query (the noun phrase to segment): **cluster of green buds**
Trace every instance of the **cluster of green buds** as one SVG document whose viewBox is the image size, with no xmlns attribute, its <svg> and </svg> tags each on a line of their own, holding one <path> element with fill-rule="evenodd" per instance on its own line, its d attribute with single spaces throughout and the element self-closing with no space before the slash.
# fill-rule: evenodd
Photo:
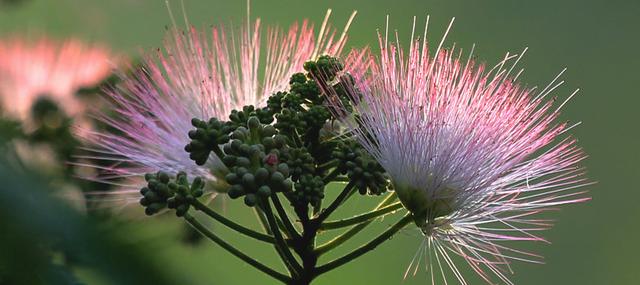
<svg viewBox="0 0 640 285">
<path fill-rule="evenodd" d="M 232 130 L 238 127 L 242 126 L 247 127 L 248 120 L 252 117 L 258 118 L 260 123 L 265 124 L 271 124 L 273 121 L 273 111 L 267 107 L 268 108 L 256 108 L 252 105 L 244 106 L 242 110 L 233 110 L 229 116 L 229 125 L 231 126 Z"/>
<path fill-rule="evenodd" d="M 142 188 L 140 192 L 143 197 L 140 201 L 140 204 L 145 207 L 145 213 L 148 215 L 156 214 L 165 208 L 176 209 L 176 215 L 180 217 L 186 214 L 190 207 L 189 201 L 203 196 L 205 183 L 200 177 L 197 177 L 190 183 L 186 173 L 180 171 L 174 178 L 165 172 L 160 171 L 154 174 L 149 174 L 145 175 L 145 179 L 148 183 L 147 187 Z"/>
<path fill-rule="evenodd" d="M 322 177 L 309 174 L 304 174 L 295 184 L 295 192 L 291 193 L 289 196 L 293 204 L 303 206 L 309 204 L 314 207 L 319 207 L 324 196 L 324 192 L 325 184 Z"/>
<path fill-rule="evenodd" d="M 218 145 L 224 144 L 229 141 L 229 133 L 233 128 L 229 123 L 222 122 L 215 118 L 212 118 L 207 122 L 194 118 L 191 122 L 196 129 L 189 131 L 188 135 L 191 140 L 189 144 L 185 146 L 185 150 L 189 153 L 191 159 L 194 160 L 197 165 L 204 165 L 208 159 L 211 152 L 219 149 Z"/>
<path fill-rule="evenodd" d="M 204 121 L 196 118 L 192 119 L 192 125 L 196 128 L 188 133 L 191 142 L 185 146 L 185 150 L 190 154 L 190 158 L 195 161 L 196 164 L 201 165 L 205 164 L 212 152 L 219 152 L 215 154 L 221 156 L 219 146 L 228 142 L 230 133 L 240 127 L 247 127 L 247 123 L 252 116 L 258 118 L 260 123 L 269 124 L 273 121 L 273 114 L 268 108 L 256 109 L 253 105 L 244 106 L 242 110 L 233 110 L 229 117 L 229 121 L 221 121 L 216 118 L 212 118 L 208 121 Z"/>
<path fill-rule="evenodd" d="M 360 193 L 378 195 L 386 191 L 388 182 L 381 166 L 373 159 L 353 140 L 342 141 L 334 138 L 335 134 L 322 131 L 334 120 L 330 107 L 336 98 L 329 98 L 327 94 L 322 94 L 323 89 L 314 78 L 324 78 L 323 82 L 332 82 L 337 85 L 344 85 L 343 80 L 349 75 L 337 75 L 343 68 L 337 59 L 327 56 L 321 56 L 316 60 L 305 63 L 304 68 L 307 73 L 294 73 L 290 79 L 289 90 L 277 92 L 268 98 L 266 108 L 257 108 L 251 105 L 245 106 L 240 110 L 232 110 L 227 122 L 214 118 L 207 121 L 192 119 L 192 125 L 196 128 L 189 132 L 190 143 L 184 148 L 198 165 L 204 165 L 213 151 L 228 169 L 223 179 L 229 186 L 228 195 L 234 199 L 243 197 L 246 205 L 253 206 L 275 193 L 284 193 L 293 206 L 304 208 L 308 205 L 319 207 L 324 196 L 324 187 L 338 175 L 346 175 Z M 339 100 L 345 105 L 353 104 L 346 95 L 337 94 Z"/>
<path fill-rule="evenodd" d="M 241 126 L 230 134 L 231 139 L 223 148 L 224 154 L 223 161 L 230 171 L 225 177 L 226 181 L 231 185 L 228 195 L 234 199 L 244 196 L 244 201 L 247 206 L 255 206 L 260 198 L 268 198 L 272 193 L 290 191 L 292 184 L 291 180 L 286 180 L 290 173 L 288 164 L 279 162 L 280 155 L 286 147 L 286 138 L 278 133 L 272 125 L 263 125 L 257 117 L 249 117 L 246 123 L 247 127 Z"/>
<path fill-rule="evenodd" d="M 326 56 L 322 56 L 316 61 L 310 61 L 305 64 L 305 69 L 308 73 L 297 73 L 292 76 L 290 80 L 290 88 L 288 92 L 279 92 L 270 97 L 267 103 L 270 110 L 274 113 L 276 121 L 274 126 L 285 135 L 292 136 L 300 136 L 300 140 L 308 144 L 312 144 L 319 139 L 320 131 L 331 118 L 331 113 L 324 101 L 326 101 L 317 82 L 313 78 L 313 74 L 324 71 L 328 73 L 333 72 L 332 64 L 338 64 L 336 60 Z"/>
<path fill-rule="evenodd" d="M 298 181 L 302 175 L 308 174 L 312 174 L 316 171 L 315 160 L 304 146 L 299 148 L 289 148 L 284 154 L 282 159 L 288 166 L 290 170 L 291 174 L 291 179 L 294 181 Z"/>
<path fill-rule="evenodd" d="M 386 192 L 389 183 L 384 168 L 374 159 L 368 153 L 367 151 L 354 140 L 345 140 L 340 142 L 331 155 L 339 162 L 337 168 L 342 174 L 346 174 L 350 181 L 355 184 L 360 194 L 366 194 L 379 195 Z"/>
</svg>

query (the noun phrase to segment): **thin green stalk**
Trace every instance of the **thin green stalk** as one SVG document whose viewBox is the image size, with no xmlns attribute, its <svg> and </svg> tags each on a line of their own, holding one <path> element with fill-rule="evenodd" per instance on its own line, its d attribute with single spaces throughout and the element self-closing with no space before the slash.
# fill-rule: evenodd
<svg viewBox="0 0 640 285">
<path fill-rule="evenodd" d="M 350 195 L 350 193 L 355 190 L 354 189 L 355 183 L 353 182 L 349 182 L 344 188 L 343 190 L 329 206 L 323 211 L 320 214 L 317 218 L 318 221 L 323 221 L 330 216 L 330 214 L 334 212 Z"/>
<path fill-rule="evenodd" d="M 335 168 L 328 174 L 323 178 L 323 182 L 326 184 L 327 184 L 333 181 L 340 173 L 340 171 L 336 168 Z"/>
<path fill-rule="evenodd" d="M 374 220 L 370 220 L 365 222 L 358 224 L 350 229 L 339 236 L 333 239 L 318 247 L 316 250 L 319 256 L 337 247 L 345 242 L 368 226 Z M 380 203 L 378 205 L 375 210 L 381 209 L 389 205 L 397 198 L 394 192 L 388 196 Z"/>
<path fill-rule="evenodd" d="M 253 207 L 255 213 L 264 231 L 269 234 L 274 234 L 272 233 L 271 228 L 267 219 L 265 216 L 264 212 L 258 207 Z M 273 245 L 283 264 L 287 269 L 292 276 L 294 273 L 290 267 L 285 261 L 286 257 L 284 256 L 283 252 L 278 245 L 274 243 Z"/>
<path fill-rule="evenodd" d="M 366 222 L 375 218 L 380 217 L 393 212 L 403 207 L 401 203 L 399 202 L 394 204 L 363 214 L 349 218 L 333 221 L 323 222 L 319 230 L 329 230 L 342 228 L 347 227 Z"/>
<path fill-rule="evenodd" d="M 304 144 L 302 140 L 300 135 L 298 133 L 296 129 L 294 129 L 293 134 L 293 138 L 294 144 L 298 147 L 302 147 Z"/>
<path fill-rule="evenodd" d="M 322 200 L 320 200 L 320 201 L 317 206 L 318 207 L 314 206 L 313 209 L 313 216 L 315 216 L 319 213 L 322 208 Z"/>
<path fill-rule="evenodd" d="M 275 240 L 273 236 L 263 234 L 255 231 L 251 229 L 247 228 L 232 221 L 219 214 L 212 209 L 203 204 L 199 200 L 194 199 L 189 202 L 196 209 L 203 212 L 207 215 L 223 224 L 228 227 L 240 233 L 257 240 L 273 244 L 275 244 Z"/>
<path fill-rule="evenodd" d="M 204 226 L 193 217 L 189 214 L 185 214 L 184 219 L 197 230 L 206 236 L 212 241 L 220 246 L 232 254 L 255 268 L 268 275 L 286 284 L 290 284 L 292 280 L 291 278 L 263 264 L 242 252 L 226 242 Z"/>
<path fill-rule="evenodd" d="M 254 212 L 258 218 L 259 221 L 263 229 L 267 234 L 271 235 L 272 233 L 270 227 L 268 226 L 268 222 L 264 214 L 259 208 L 260 207 L 253 207 L 254 211 Z"/>
<path fill-rule="evenodd" d="M 329 169 L 335 167 L 339 164 L 339 161 L 335 159 L 333 160 L 331 160 L 323 164 L 317 166 L 317 169 L 320 171 L 328 170 Z"/>
<path fill-rule="evenodd" d="M 316 248 L 316 252 L 319 256 L 339 246 L 354 236 L 367 226 L 369 222 L 364 223 L 360 224 L 351 228 L 345 232 L 331 240 L 321 245 Z"/>
<path fill-rule="evenodd" d="M 225 155 L 218 145 L 214 145 L 212 148 L 213 151 L 219 159 L 220 161 L 224 162 L 225 160 L 223 159 Z M 230 166 L 228 165 L 224 165 L 228 167 Z"/>
<path fill-rule="evenodd" d="M 348 177 L 344 176 L 341 176 L 333 178 L 333 182 L 347 182 L 351 181 Z"/>
<path fill-rule="evenodd" d="M 291 221 L 279 199 L 278 195 L 274 192 L 271 196 L 273 202 L 279 217 L 284 227 L 288 237 L 292 239 L 296 239 L 300 237 L 300 235 L 291 222 Z"/>
<path fill-rule="evenodd" d="M 291 252 L 283 237 L 277 224 L 276 219 L 271 208 L 269 201 L 265 199 L 262 204 L 262 209 L 266 217 L 272 233 L 274 236 L 276 243 L 276 247 L 279 248 L 282 254 L 283 260 L 292 272 L 292 274 L 296 275 L 302 272 L 302 268 L 297 261 Z"/>
<path fill-rule="evenodd" d="M 400 220 L 395 224 L 380 235 L 366 244 L 345 255 L 317 268 L 317 274 L 320 275 L 345 264 L 353 260 L 374 249 L 379 245 L 389 239 L 400 230 L 413 221 L 413 218 L 411 214 L 407 214 Z"/>
</svg>

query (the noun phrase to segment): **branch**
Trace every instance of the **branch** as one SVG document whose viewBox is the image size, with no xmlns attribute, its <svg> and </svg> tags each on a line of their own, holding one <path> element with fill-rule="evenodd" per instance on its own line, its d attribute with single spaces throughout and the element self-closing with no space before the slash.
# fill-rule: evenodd
<svg viewBox="0 0 640 285">
<path fill-rule="evenodd" d="M 275 240 L 273 236 L 268 235 L 257 232 L 251 229 L 245 227 L 230 220 L 219 214 L 199 201 L 195 199 L 189 201 L 192 206 L 196 209 L 203 212 L 207 215 L 223 224 L 224 225 L 240 233 L 257 240 L 273 244 L 275 244 Z"/>
<path fill-rule="evenodd" d="M 323 182 L 326 184 L 333 181 L 340 173 L 340 171 L 336 168 L 335 167 L 332 171 L 323 178 Z"/>
<path fill-rule="evenodd" d="M 291 278 L 283 274 L 276 271 L 245 254 L 231 245 L 227 243 L 222 239 L 209 230 L 189 214 L 185 214 L 184 219 L 197 230 L 206 236 L 212 241 L 220 246 L 235 256 L 239 258 L 255 268 L 268 275 L 286 284 L 290 284 Z"/>
<path fill-rule="evenodd" d="M 380 235 L 366 244 L 345 255 L 317 268 L 317 274 L 320 275 L 345 264 L 353 260 L 374 249 L 381 244 L 390 238 L 400 230 L 411 222 L 412 222 L 413 218 L 411 214 L 407 214 L 400 220 L 395 224 Z"/>
<path fill-rule="evenodd" d="M 358 224 L 369 221 L 375 218 L 380 217 L 393 212 L 403 207 L 401 203 L 399 202 L 394 204 L 381 208 L 374 210 L 370 212 L 349 218 L 333 221 L 329 221 L 325 222 L 320 226 L 320 230 L 329 230 L 342 228 Z"/>
<path fill-rule="evenodd" d="M 354 182 L 349 182 L 345 187 L 343 190 L 335 200 L 323 211 L 320 214 L 317 218 L 318 221 L 322 221 L 326 219 L 333 212 L 349 197 L 352 191 L 354 191 L 354 186 L 355 186 Z"/>
<path fill-rule="evenodd" d="M 297 261 L 291 252 L 283 237 L 277 224 L 276 219 L 274 215 L 270 205 L 269 200 L 266 199 L 261 202 L 262 209 L 268 221 L 271 231 L 274 236 L 276 242 L 276 246 L 281 252 L 283 260 L 292 273 L 296 275 L 302 272 L 302 268 Z"/>
<path fill-rule="evenodd" d="M 373 220 L 370 220 L 365 222 L 358 224 L 339 236 L 320 246 L 316 250 L 319 255 L 320 255 L 329 251 L 345 242 L 368 226 Z M 386 206 L 390 205 L 397 197 L 394 192 L 383 200 L 375 209 L 376 210 L 382 209 Z"/>
<path fill-rule="evenodd" d="M 295 228 L 291 222 L 282 204 L 281 203 L 279 198 L 275 192 L 271 196 L 272 199 L 277 212 L 287 233 L 288 233 L 288 237 L 292 239 L 296 239 L 300 237 L 300 235 Z"/>
</svg>

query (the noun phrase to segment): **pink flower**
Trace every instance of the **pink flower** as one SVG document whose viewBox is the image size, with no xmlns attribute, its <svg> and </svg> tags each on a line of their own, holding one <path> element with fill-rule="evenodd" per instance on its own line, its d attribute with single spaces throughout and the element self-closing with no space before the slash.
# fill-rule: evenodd
<svg viewBox="0 0 640 285">
<path fill-rule="evenodd" d="M 75 97 L 75 92 L 82 87 L 89 87 L 97 84 L 107 77 L 112 71 L 112 56 L 108 50 L 99 46 L 86 44 L 78 40 L 71 39 L 61 43 L 44 38 L 32 42 L 17 38 L 0 42 L 0 99 L 2 109 L 10 115 L 25 120 L 28 116 L 31 105 L 40 96 L 48 96 L 61 106 L 68 115 L 75 115 L 83 111 L 84 107 Z"/>
<path fill-rule="evenodd" d="M 287 87 L 291 75 L 302 70 L 303 63 L 321 54 L 338 55 L 344 46 L 348 27 L 353 15 L 339 38 L 335 38 L 335 31 L 327 27 L 328 13 L 316 37 L 312 25 L 305 20 L 301 25 L 295 23 L 286 31 L 279 28 L 267 28 L 266 41 L 262 42 L 261 23 L 259 19 L 242 27 L 239 34 L 219 26 L 207 31 L 199 31 L 192 27 L 186 33 L 174 28 L 168 34 L 165 40 L 164 48 L 145 58 L 141 67 L 129 75 L 125 73 L 121 75 L 123 82 L 107 92 L 113 101 L 113 110 L 117 115 L 102 114 L 99 118 L 118 131 L 114 133 L 94 133 L 93 140 L 98 147 L 99 159 L 116 162 L 109 170 L 113 176 L 96 178 L 105 182 L 121 178 L 140 177 L 146 173 L 162 170 L 171 173 L 185 171 L 191 179 L 199 175 L 210 181 L 207 185 L 212 185 L 217 175 L 226 170 L 221 162 L 213 155 L 205 165 L 198 167 L 183 148 L 189 143 L 188 132 L 192 129 L 191 118 L 207 120 L 213 117 L 226 121 L 232 110 L 248 105 L 264 106 L 268 96 Z M 142 186 L 137 179 L 131 186 L 130 193 L 135 193 Z M 118 194 L 127 193 L 121 190 Z"/>
<path fill-rule="evenodd" d="M 552 226 L 549 221 L 536 218 L 536 214 L 564 205 L 588 200 L 578 188 L 589 184 L 579 163 L 586 157 L 572 139 L 564 134 L 573 126 L 555 122 L 564 103 L 557 106 L 555 99 L 547 101 L 547 96 L 560 84 L 554 80 L 545 89 L 524 88 L 516 82 L 518 75 L 512 76 L 512 70 L 520 57 L 508 55 L 491 70 L 471 59 L 461 59 L 462 51 L 441 49 L 442 41 L 433 55 L 429 54 L 425 39 L 413 41 L 408 52 L 389 42 L 385 36 L 379 36 L 380 56 L 376 58 L 364 51 L 354 52 L 347 59 L 345 65 L 353 77 L 355 86 L 348 88 L 357 116 L 342 116 L 342 121 L 357 139 L 390 175 L 396 194 L 405 207 L 412 213 L 425 238 L 407 273 L 417 268 L 420 260 L 424 260 L 433 280 L 445 275 L 442 268 L 449 268 L 461 284 L 468 284 L 450 254 L 461 256 L 474 271 L 491 284 L 494 278 L 511 285 L 508 275 L 511 260 L 540 262 L 540 256 L 513 248 L 511 241 L 544 241 L 535 232 Z M 343 114 L 348 110 L 338 103 L 336 113 Z M 337 90 L 327 88 L 328 95 L 337 95 Z"/>
</svg>

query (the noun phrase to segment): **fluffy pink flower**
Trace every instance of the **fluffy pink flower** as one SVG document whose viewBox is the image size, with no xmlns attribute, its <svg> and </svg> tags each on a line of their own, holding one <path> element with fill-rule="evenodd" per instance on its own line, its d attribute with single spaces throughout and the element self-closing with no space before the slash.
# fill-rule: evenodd
<svg viewBox="0 0 640 285">
<path fill-rule="evenodd" d="M 510 73 L 520 57 L 508 56 L 490 70 L 470 59 L 461 61 L 461 51 L 441 49 L 442 41 L 433 55 L 429 54 L 425 39 L 413 41 L 407 54 L 396 45 L 390 44 L 385 36 L 379 36 L 380 56 L 375 59 L 365 51 L 351 53 L 345 65 L 354 79 L 355 87 L 349 89 L 357 116 L 343 116 L 342 121 L 359 141 L 390 175 L 397 195 L 405 207 L 412 212 L 425 238 L 407 273 L 414 270 L 423 259 L 435 285 L 440 274 L 445 279 L 444 267 L 449 269 L 461 284 L 468 284 L 451 254 L 461 256 L 476 273 L 491 284 L 495 278 L 512 285 L 508 277 L 510 260 L 540 262 L 540 256 L 513 248 L 512 241 L 544 241 L 535 232 L 550 227 L 550 221 L 537 219 L 534 215 L 561 205 L 586 201 L 584 193 L 575 189 L 589 184 L 579 163 L 586 157 L 570 137 L 561 138 L 572 127 L 566 123 L 555 123 L 562 105 L 546 98 L 561 83 L 551 82 L 545 89 L 525 88 L 514 81 L 518 78 Z M 338 103 L 336 112 L 344 115 L 345 108 Z M 329 95 L 338 91 L 329 88 Z"/>
<path fill-rule="evenodd" d="M 0 97 L 2 108 L 8 114 L 23 120 L 28 117 L 31 105 L 41 95 L 49 96 L 55 101 L 70 115 L 76 115 L 84 109 L 82 105 L 75 97 L 75 92 L 80 88 L 96 85 L 111 73 L 113 64 L 111 61 L 112 57 L 109 51 L 103 47 L 86 44 L 78 40 L 68 40 L 61 43 L 44 38 L 37 41 L 29 41 L 21 39 L 13 39 L 5 41 L 0 41 Z"/>
<path fill-rule="evenodd" d="M 122 74 L 123 82 L 109 92 L 116 115 L 102 114 L 101 119 L 119 132 L 113 133 L 95 133 L 94 140 L 100 153 L 99 159 L 110 160 L 118 163 L 108 169 L 114 175 L 100 178 L 103 181 L 131 177 L 139 177 L 143 174 L 160 170 L 172 173 L 184 171 L 192 178 L 198 175 L 214 182 L 217 171 L 225 166 L 213 155 L 207 164 L 198 167 L 183 148 L 189 143 L 188 133 L 192 128 L 190 119 L 195 118 L 207 120 L 213 117 L 226 120 L 232 110 L 248 105 L 264 106 L 268 96 L 287 87 L 291 75 L 302 70 L 303 63 L 321 54 L 338 55 L 345 44 L 347 31 L 351 18 L 339 38 L 335 37 L 335 31 L 327 27 L 328 13 L 317 36 L 312 25 L 305 20 L 301 25 L 295 23 L 286 31 L 276 27 L 267 28 L 265 42 L 259 19 L 242 27 L 238 35 L 221 26 L 203 32 L 192 28 L 185 32 L 173 28 L 167 35 L 164 48 L 145 58 L 141 68 L 137 69 L 130 75 Z M 139 182 L 131 184 L 131 193 L 137 192 L 140 186 Z"/>
</svg>

